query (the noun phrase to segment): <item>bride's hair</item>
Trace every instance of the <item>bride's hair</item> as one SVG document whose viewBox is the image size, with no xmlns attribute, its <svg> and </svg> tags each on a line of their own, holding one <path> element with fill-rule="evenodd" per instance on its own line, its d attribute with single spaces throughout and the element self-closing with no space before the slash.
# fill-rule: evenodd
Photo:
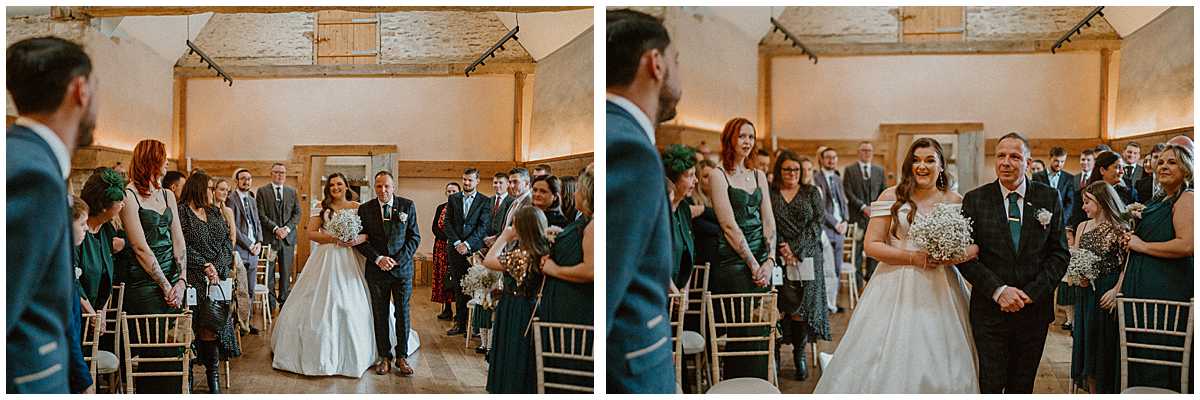
<svg viewBox="0 0 1200 400">
<path fill-rule="evenodd" d="M 910 205 L 910 210 L 907 216 L 907 220 L 910 224 L 914 222 L 916 214 L 917 206 L 911 198 L 912 194 L 916 187 L 916 180 L 912 171 L 915 151 L 919 149 L 930 148 L 936 153 L 939 165 L 939 175 L 935 183 L 935 187 L 942 192 L 949 190 L 951 178 L 946 171 L 946 163 L 942 147 L 935 139 L 921 137 L 915 140 L 909 147 L 900 170 L 901 178 L 894 191 L 896 200 L 891 209 L 891 216 L 895 221 L 899 216 L 899 209 L 905 204 Z M 897 229 L 899 224 L 892 223 L 889 233 L 894 237 L 898 237 Z"/>
<path fill-rule="evenodd" d="M 331 192 L 331 186 L 333 178 L 340 178 L 346 186 L 346 188 L 344 196 L 346 201 L 354 201 L 354 192 L 349 187 L 349 181 L 341 172 L 336 172 L 330 175 L 329 174 L 323 189 L 323 198 L 321 202 L 322 211 L 320 215 L 324 216 L 326 211 L 333 211 L 332 204 L 334 200 L 333 200 Z"/>
</svg>

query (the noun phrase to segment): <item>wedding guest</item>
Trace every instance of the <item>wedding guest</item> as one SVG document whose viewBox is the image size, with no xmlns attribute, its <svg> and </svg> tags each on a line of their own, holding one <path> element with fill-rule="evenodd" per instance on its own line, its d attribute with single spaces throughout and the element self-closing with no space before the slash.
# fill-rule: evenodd
<svg viewBox="0 0 1200 400">
<path fill-rule="evenodd" d="M 607 51 L 606 94 L 607 203 L 608 208 L 606 245 L 608 250 L 606 296 L 606 386 L 609 393 L 674 393 L 676 389 L 670 346 L 670 324 L 655 322 L 667 318 L 667 283 L 670 278 L 670 237 L 668 221 L 668 201 L 665 191 L 654 190 L 666 180 L 654 143 L 656 123 L 674 118 L 681 93 L 678 46 L 672 46 L 670 35 L 661 20 L 639 11 L 620 9 L 606 12 Z"/>
<path fill-rule="evenodd" d="M 769 291 L 773 268 L 777 265 L 773 254 L 776 244 L 775 220 L 770 200 L 765 173 L 755 169 L 750 155 L 755 154 L 755 127 L 746 118 L 734 118 L 726 123 L 721 138 L 722 143 L 720 177 L 711 179 L 714 208 L 724 234 L 719 245 L 719 261 L 710 272 L 710 291 L 715 294 L 742 293 L 760 293 Z M 727 360 L 724 378 L 751 377 L 767 377 L 767 357 L 739 357 Z M 751 351 L 765 349 L 765 343 L 735 343 L 727 344 L 726 351 Z M 751 336 L 761 333 L 753 328 L 731 328 L 727 330 L 729 337 Z"/>
<path fill-rule="evenodd" d="M 808 378 L 806 345 L 811 341 L 822 340 L 831 340 L 823 279 L 802 280 L 797 269 L 803 264 L 814 270 L 823 264 L 820 242 L 824 208 L 821 197 L 813 183 L 811 169 L 802 169 L 803 163 L 812 163 L 808 159 L 800 157 L 790 151 L 784 151 L 778 155 L 773 171 L 776 180 L 772 183 L 770 195 L 780 242 L 777 250 L 779 258 L 787 266 L 783 284 L 779 291 L 779 308 L 789 329 L 795 372 L 794 378 L 802 381 Z"/>
<path fill-rule="evenodd" d="M 71 386 L 71 393 L 95 393 L 88 362 L 85 361 L 82 346 L 83 320 L 82 315 L 96 312 L 86 298 L 82 297 L 82 292 L 78 278 L 81 273 L 82 267 L 79 262 L 78 251 L 75 251 L 73 274 L 76 278 L 72 293 L 79 301 L 72 301 L 73 312 L 68 322 L 69 364 L 69 371 Z M 78 250 L 87 229 L 87 218 L 89 211 L 88 205 L 79 197 L 70 195 L 71 214 L 72 248 Z"/>
<path fill-rule="evenodd" d="M 249 326 L 249 317 L 253 312 L 252 304 L 253 293 L 248 291 L 248 285 L 244 282 L 255 277 L 254 273 L 250 273 L 246 267 L 237 248 L 237 219 L 230 205 L 229 199 L 233 186 L 228 179 L 220 177 L 210 177 L 210 186 L 213 192 L 213 203 L 220 208 L 228 228 L 230 242 L 234 250 L 233 255 L 234 262 L 231 272 L 234 285 L 233 291 L 235 316 L 238 335 L 244 334 Z"/>
<path fill-rule="evenodd" d="M 753 169 L 759 170 L 765 173 L 769 173 L 771 166 L 770 162 L 771 158 L 770 152 L 762 148 L 760 148 L 755 152 L 754 159 Z"/>
<path fill-rule="evenodd" d="M 1134 232 L 1124 236 L 1130 259 L 1119 284 L 1123 296 L 1130 298 L 1188 301 L 1194 297 L 1193 230 L 1193 199 L 1194 159 L 1191 148 L 1169 143 L 1159 158 L 1155 169 L 1160 191 L 1154 194 L 1154 199 L 1142 212 Z M 1128 386 L 1149 386 L 1180 391 L 1180 373 L 1177 368 L 1138 363 L 1129 365 Z M 1130 357 L 1162 359 L 1164 354 L 1151 350 L 1130 349 Z M 1136 340 L 1174 346 L 1182 346 L 1182 337 L 1155 341 L 1156 337 Z M 1159 326 L 1163 325 L 1161 313 L 1153 317 L 1160 319 Z M 1187 315 L 1181 315 L 1180 320 L 1187 320 Z"/>
<path fill-rule="evenodd" d="M 125 180 L 112 169 L 101 167 L 96 170 L 85 182 L 80 194 L 82 201 L 86 203 L 89 209 L 86 224 L 86 228 L 79 249 L 79 255 L 82 274 L 79 279 L 84 297 L 95 307 L 104 307 L 108 300 L 114 283 L 113 244 L 116 232 L 110 221 L 119 216 L 123 207 Z"/>
<path fill-rule="evenodd" d="M 829 239 L 831 247 L 837 255 L 833 260 L 835 276 L 839 276 L 843 271 L 841 252 L 849 224 L 849 218 L 848 201 L 843 187 L 842 178 L 837 174 L 838 152 L 832 148 L 826 147 L 818 151 L 819 162 L 821 169 L 814 179 L 816 185 L 824 197 L 824 230 Z M 826 289 L 831 303 L 836 304 L 839 289 L 838 285 L 830 285 Z M 835 306 L 835 312 L 843 312 L 844 308 Z"/>
<path fill-rule="evenodd" d="M 122 162 L 118 161 L 119 162 L 116 162 L 112 168 L 115 172 L 119 173 L 123 177 L 127 176 L 127 170 L 125 166 Z"/>
<path fill-rule="evenodd" d="M 561 187 L 559 179 L 552 175 L 546 175 L 544 176 L 538 176 L 533 179 L 531 187 L 532 193 L 531 204 L 544 212 L 547 219 L 548 224 L 553 227 L 562 228 L 567 225 L 567 221 L 561 210 Z"/>
<path fill-rule="evenodd" d="M 561 200 L 561 210 L 565 217 L 568 225 L 574 221 L 580 214 L 576 207 L 575 196 L 577 189 L 577 178 L 574 176 L 565 176 L 560 177 L 561 191 L 560 202 Z"/>
<path fill-rule="evenodd" d="M 537 164 L 533 169 L 530 175 L 534 178 L 542 176 L 548 176 L 552 175 L 552 167 L 546 164 Z"/>
<path fill-rule="evenodd" d="M 218 177 L 210 177 L 210 186 L 213 193 L 213 204 L 219 207 L 229 227 L 229 234 L 231 243 L 236 246 L 236 231 L 235 220 L 232 209 L 227 205 L 229 196 L 232 189 L 231 185 L 227 179 Z"/>
<path fill-rule="evenodd" d="M 184 174 L 178 171 L 169 171 L 161 178 L 161 187 L 168 189 L 178 198 L 180 197 L 186 178 Z"/>
<path fill-rule="evenodd" d="M 232 313 L 208 317 L 203 308 L 219 294 L 227 301 L 232 301 L 232 283 L 227 286 L 221 282 L 232 280 L 234 248 L 230 236 L 230 228 L 220 203 L 214 202 L 210 178 L 202 169 L 193 172 L 187 180 L 182 191 L 179 223 L 187 244 L 187 280 L 190 286 L 196 288 L 197 308 L 192 321 L 196 338 L 194 345 L 197 351 L 197 360 L 204 365 L 209 393 L 220 394 L 219 362 L 223 359 L 239 356 L 241 352 L 235 333 Z M 209 319 L 218 317 L 224 318 L 214 326 Z"/>
<path fill-rule="evenodd" d="M 538 207 L 521 207 L 515 211 L 512 226 L 505 230 L 490 249 L 483 263 L 489 269 L 504 272 L 503 279 L 504 296 L 495 310 L 494 347 L 489 354 L 486 389 L 490 393 L 534 393 L 536 389 L 535 369 L 531 336 L 525 333 L 535 310 L 534 306 L 537 292 L 543 278 L 537 267 L 543 256 L 550 254 L 551 244 L 546 236 L 547 222 L 544 213 Z M 515 240 L 515 246 L 509 251 L 504 251 Z"/>
<path fill-rule="evenodd" d="M 720 238 L 722 234 L 721 227 L 712 204 L 711 181 L 717 171 L 717 162 L 706 159 L 695 164 L 698 178 L 698 190 L 693 190 L 689 203 L 692 207 L 695 262 L 698 265 L 710 264 L 717 265 L 717 254 Z"/>
<path fill-rule="evenodd" d="M 271 183 L 258 188 L 256 196 L 263 242 L 269 244 L 277 256 L 274 266 L 278 273 L 268 275 L 269 300 L 272 310 L 278 302 L 281 306 L 286 300 L 290 291 L 291 274 L 296 242 L 296 227 L 301 218 L 301 211 L 295 189 L 285 185 L 287 173 L 286 166 L 281 163 L 274 163 L 271 168 Z"/>
<path fill-rule="evenodd" d="M 1122 268 L 1122 256 L 1121 235 L 1129 229 L 1122 217 L 1126 208 L 1111 185 L 1102 181 L 1097 181 L 1088 186 L 1083 193 L 1083 209 L 1090 219 L 1080 224 L 1077 229 L 1075 242 L 1078 248 L 1087 250 L 1099 258 L 1095 266 L 1099 274 L 1094 280 L 1081 279 L 1072 283 L 1080 288 L 1076 293 L 1075 300 L 1071 374 L 1074 384 L 1093 393 L 1118 393 L 1118 376 L 1119 346 L 1117 321 L 1107 307 L 1102 307 L 1102 298 L 1116 299 L 1117 284 Z"/>
<path fill-rule="evenodd" d="M 509 171 L 508 178 L 508 194 L 514 200 L 509 207 L 505 217 L 503 227 L 511 226 L 514 214 L 520 208 L 532 205 L 532 197 L 529 171 L 523 167 L 518 167 Z"/>
<path fill-rule="evenodd" d="M 1134 188 L 1134 183 L 1140 180 L 1145 171 L 1139 163 L 1141 152 L 1140 144 L 1131 140 L 1126 145 L 1121 155 L 1121 161 L 1120 166 L 1123 172 L 1122 180 L 1127 188 Z"/>
<path fill-rule="evenodd" d="M 671 230 L 672 254 L 670 291 L 675 294 L 688 287 L 688 282 L 695 264 L 693 257 L 695 246 L 692 230 L 692 210 L 684 201 L 694 190 L 696 185 L 694 152 L 686 146 L 674 144 L 667 147 L 661 155 L 664 171 L 668 181 L 670 211 L 669 218 Z"/>
<path fill-rule="evenodd" d="M 1031 177 L 1040 173 L 1044 173 L 1046 170 L 1046 164 L 1044 160 L 1039 159 L 1035 159 L 1032 164 L 1030 171 Z"/>
<path fill-rule="evenodd" d="M 1063 215 L 1068 215 L 1066 229 L 1069 244 L 1073 244 L 1075 226 L 1082 222 L 1087 217 L 1081 212 L 1082 204 L 1082 192 L 1090 181 L 1092 171 L 1095 164 L 1095 159 L 1096 153 L 1094 149 L 1084 149 L 1079 156 L 1080 172 L 1075 178 L 1076 188 L 1072 201 L 1071 212 Z M 1064 209 L 1066 208 L 1066 204 L 1064 204 Z"/>
<path fill-rule="evenodd" d="M 97 79 L 93 79 L 91 59 L 78 44 L 54 36 L 20 40 L 7 48 L 6 87 L 19 116 L 6 132 L 6 222 L 7 226 L 6 291 L 6 392 L 10 394 L 88 392 L 94 390 L 68 371 L 71 343 L 78 342 L 78 335 L 71 336 L 70 318 L 79 314 L 79 295 L 72 295 L 74 275 L 71 265 L 70 218 L 67 181 L 72 154 L 77 147 L 91 144 L 97 116 Z"/>
<path fill-rule="evenodd" d="M 461 173 L 462 191 L 448 197 L 446 233 L 448 246 L 448 275 L 452 281 L 450 286 L 456 305 L 455 325 L 446 334 L 452 336 L 465 334 L 469 314 L 468 305 L 471 295 L 462 291 L 460 283 L 471 267 L 469 258 L 473 253 L 486 247 L 484 240 L 490 228 L 490 199 L 476 190 L 479 180 L 478 171 L 474 168 L 467 168 Z"/>
<path fill-rule="evenodd" d="M 247 315 L 246 324 L 251 335 L 258 335 L 259 331 L 252 323 L 254 312 L 254 295 L 257 284 L 257 269 L 259 258 L 267 256 L 262 253 L 265 234 L 259 213 L 259 206 L 255 193 L 251 191 L 253 181 L 251 171 L 242 168 L 235 171 L 233 176 L 236 183 L 236 193 L 226 199 L 225 204 L 233 210 L 233 215 L 232 219 L 235 223 L 236 250 L 247 275 L 245 286 L 248 294 L 247 309 L 251 310 Z"/>
<path fill-rule="evenodd" d="M 1166 143 L 1159 143 L 1151 148 L 1151 153 L 1143 159 L 1143 167 L 1146 172 L 1140 179 L 1135 182 L 1134 187 L 1138 194 L 1137 199 L 1139 203 L 1147 204 L 1152 200 L 1155 190 L 1154 188 L 1157 184 L 1155 177 L 1154 170 L 1158 159 L 1162 152 L 1166 147 Z"/>
<path fill-rule="evenodd" d="M 876 200 L 886 187 L 885 172 L 881 166 L 872 164 L 874 153 L 874 145 L 868 141 L 861 141 L 857 151 L 858 161 L 844 168 L 842 175 L 848 209 L 849 221 L 858 227 L 858 231 L 864 231 L 869 221 L 870 204 Z M 864 257 L 864 236 L 859 235 L 855 243 L 856 264 L 858 287 L 864 287 L 865 282 L 869 280 L 877 265 L 877 261 L 868 257 Z"/>
<path fill-rule="evenodd" d="M 1184 147 L 1187 149 L 1194 151 L 1194 145 L 1193 140 L 1189 137 L 1185 135 L 1178 135 L 1168 140 L 1167 144 L 1176 144 Z"/>
<path fill-rule="evenodd" d="M 594 325 L 593 314 L 579 310 L 593 310 L 594 244 L 592 213 L 594 180 L 593 165 L 589 165 L 579 176 L 579 189 L 572 194 L 581 215 L 557 235 L 548 255 L 542 257 L 542 269 L 545 281 L 542 298 L 544 303 L 536 310 L 541 321 L 589 325 Z M 590 365 L 579 361 L 561 361 L 547 365 L 560 368 L 590 369 Z M 591 379 L 571 379 L 571 383 L 581 386 L 592 386 Z M 594 343 L 593 338 L 576 338 L 576 343 Z"/>
<path fill-rule="evenodd" d="M 185 241 L 178 215 L 175 194 L 159 185 L 167 167 L 165 145 L 157 140 L 147 139 L 139 142 L 135 147 L 130 168 L 130 177 L 121 217 L 128 236 L 128 246 L 133 249 L 134 263 L 115 267 L 126 270 L 124 311 L 130 315 L 178 313 L 182 311 L 186 286 L 185 280 L 188 262 Z M 138 391 L 148 393 L 167 393 L 179 391 L 179 377 L 144 377 L 136 385 Z M 175 351 L 152 349 L 134 352 L 143 357 L 167 357 L 176 355 Z M 165 370 L 171 366 L 147 364 L 138 367 L 143 370 Z"/>
<path fill-rule="evenodd" d="M 435 240 L 433 248 L 433 264 L 434 262 L 431 296 L 431 302 L 444 304 L 441 312 L 436 318 L 448 321 L 454 319 L 451 305 L 454 301 L 454 293 L 447 288 L 455 285 L 448 285 L 446 281 L 449 263 L 448 258 L 449 246 L 446 241 L 445 229 L 446 225 L 446 207 L 448 203 L 444 202 L 436 207 L 432 226 L 432 230 L 435 236 Z M 447 198 L 461 191 L 461 185 L 456 182 L 449 182 L 445 188 Z"/>
<path fill-rule="evenodd" d="M 1102 180 L 1113 186 L 1124 204 L 1131 204 L 1136 202 L 1137 195 L 1133 188 L 1127 184 L 1124 178 L 1125 170 L 1120 164 L 1120 157 L 1112 151 L 1099 153 L 1097 156 L 1091 177 L 1089 179 L 1088 186 L 1093 182 Z M 1075 213 L 1082 213 L 1080 210 Z"/>
</svg>

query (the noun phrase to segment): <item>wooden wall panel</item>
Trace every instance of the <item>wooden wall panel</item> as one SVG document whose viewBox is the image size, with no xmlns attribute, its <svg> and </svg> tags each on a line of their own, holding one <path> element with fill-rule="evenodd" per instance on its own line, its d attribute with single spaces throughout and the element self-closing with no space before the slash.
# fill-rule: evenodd
<svg viewBox="0 0 1200 400">
<path fill-rule="evenodd" d="M 553 174 L 560 177 L 565 176 L 577 176 L 579 172 L 589 164 L 594 162 L 594 152 L 589 152 L 580 154 L 537 160 L 533 160 L 525 163 L 525 167 L 531 170 L 535 166 L 539 164 L 546 164 L 550 166 Z"/>
</svg>

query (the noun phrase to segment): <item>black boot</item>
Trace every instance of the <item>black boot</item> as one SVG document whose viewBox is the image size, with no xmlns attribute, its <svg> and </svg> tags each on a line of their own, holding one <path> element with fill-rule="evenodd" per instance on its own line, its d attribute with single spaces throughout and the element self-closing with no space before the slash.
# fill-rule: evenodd
<svg viewBox="0 0 1200 400">
<path fill-rule="evenodd" d="M 206 378 L 210 394 L 220 394 L 220 377 L 219 373 L 220 367 L 220 356 L 217 341 L 202 341 L 202 348 L 204 348 L 203 361 L 206 371 Z"/>
<path fill-rule="evenodd" d="M 794 378 L 801 381 L 806 381 L 809 375 L 807 365 L 807 355 L 806 348 L 808 336 L 808 328 L 803 321 L 792 321 L 792 333 L 793 357 L 795 372 Z"/>
</svg>

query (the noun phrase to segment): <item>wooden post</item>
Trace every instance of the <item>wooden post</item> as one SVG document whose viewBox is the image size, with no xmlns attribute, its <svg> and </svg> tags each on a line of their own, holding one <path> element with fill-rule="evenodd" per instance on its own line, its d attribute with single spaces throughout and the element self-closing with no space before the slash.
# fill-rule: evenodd
<svg viewBox="0 0 1200 400">
<path fill-rule="evenodd" d="M 525 161 L 527 157 L 526 150 L 524 145 L 525 139 L 523 132 L 523 125 L 522 121 L 523 115 L 524 83 L 525 85 L 526 74 L 522 72 L 518 72 L 514 74 L 514 115 L 513 113 L 514 156 L 513 160 L 518 163 Z"/>
<path fill-rule="evenodd" d="M 1109 93 L 1109 67 L 1112 50 L 1105 48 L 1100 50 L 1100 75 L 1099 130 L 1099 137 L 1101 141 L 1109 141 L 1108 119 Z"/>
<path fill-rule="evenodd" d="M 772 154 L 778 147 L 771 128 L 772 109 L 771 96 L 772 55 L 760 50 L 758 58 L 758 120 L 756 124 L 761 135 L 761 140 L 768 146 Z"/>
<path fill-rule="evenodd" d="M 186 164 L 187 135 L 186 134 L 186 114 L 187 78 L 174 77 L 173 104 L 173 129 L 176 142 L 175 151 L 175 157 L 180 165 Z"/>
</svg>

